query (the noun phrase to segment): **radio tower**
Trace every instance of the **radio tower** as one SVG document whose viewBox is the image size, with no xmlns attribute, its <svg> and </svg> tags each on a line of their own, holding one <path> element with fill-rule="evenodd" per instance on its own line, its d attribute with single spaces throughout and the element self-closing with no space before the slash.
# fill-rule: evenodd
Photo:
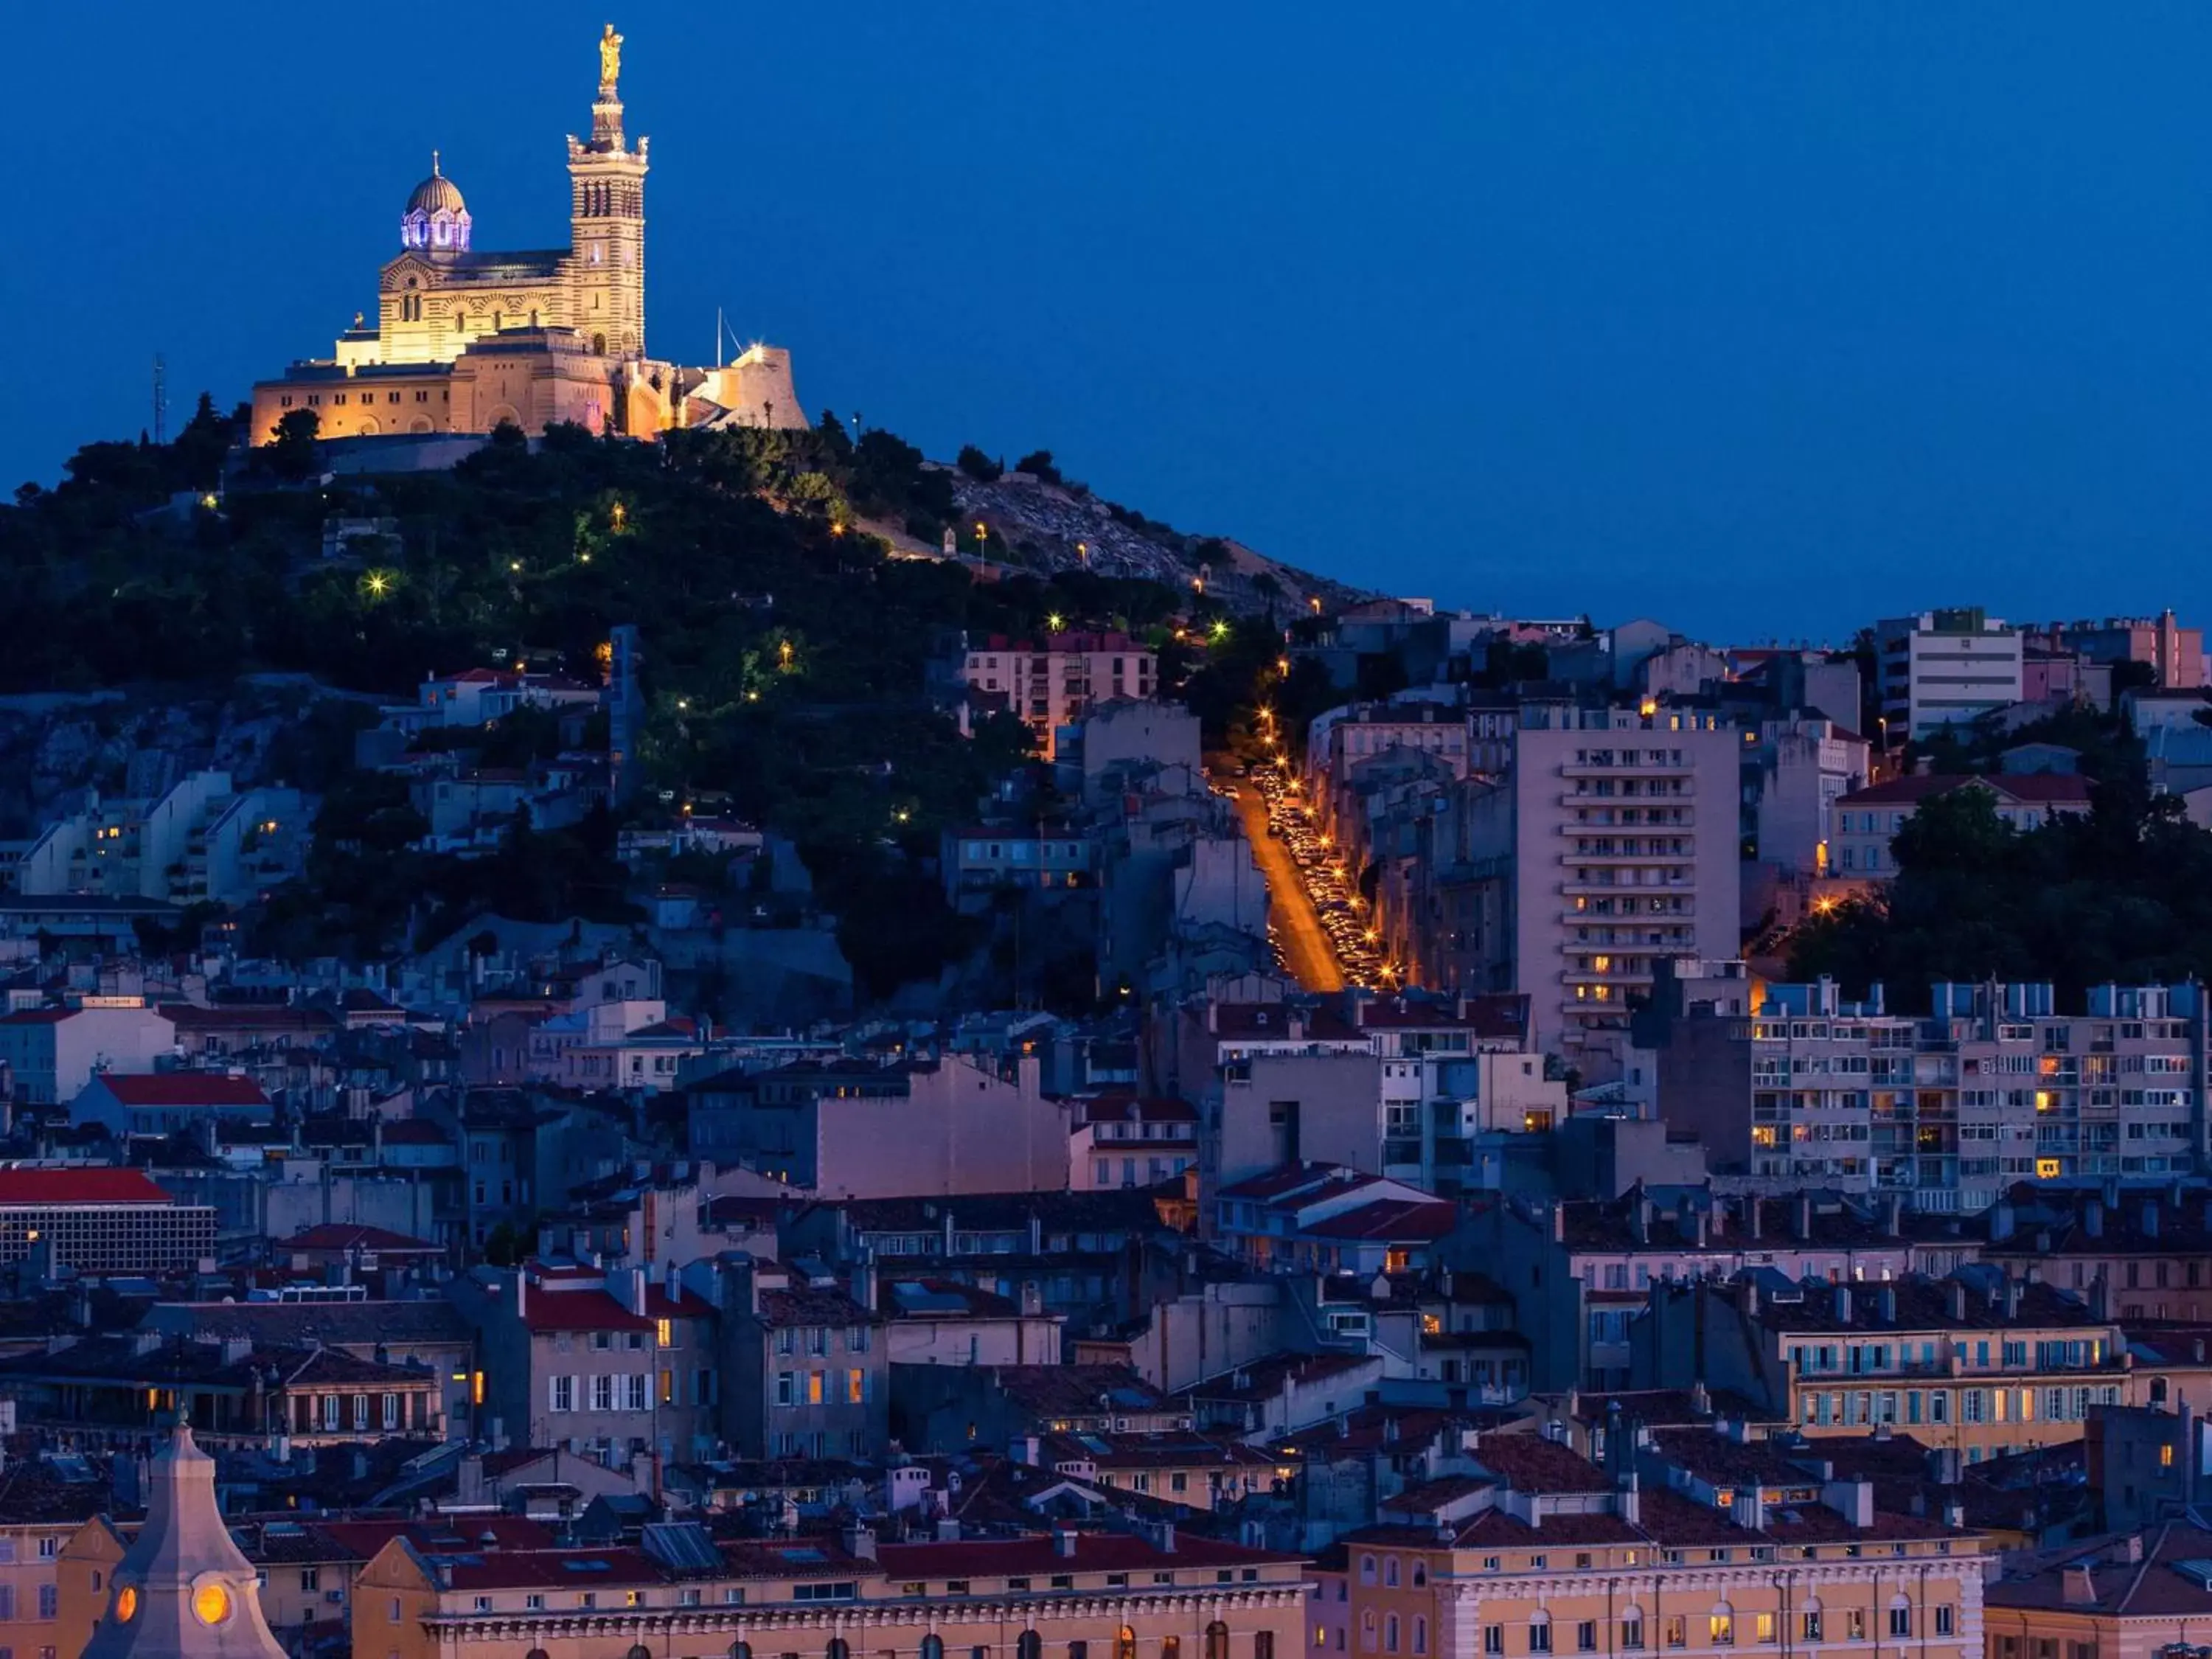
<svg viewBox="0 0 2212 1659">
<path fill-rule="evenodd" d="M 166 367 L 164 356 L 157 353 L 153 359 L 152 382 L 153 422 L 152 435 L 154 443 L 158 446 L 166 445 L 166 417 L 167 405 L 166 390 Z"/>
</svg>

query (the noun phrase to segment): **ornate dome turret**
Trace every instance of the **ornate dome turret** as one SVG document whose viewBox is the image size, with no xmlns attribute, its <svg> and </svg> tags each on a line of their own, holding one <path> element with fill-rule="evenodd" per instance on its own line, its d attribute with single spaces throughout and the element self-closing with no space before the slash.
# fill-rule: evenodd
<svg viewBox="0 0 2212 1659">
<path fill-rule="evenodd" d="M 403 246 L 434 252 L 466 252 L 470 246 L 472 223 L 462 192 L 453 182 L 442 174 L 440 155 L 434 150 L 433 173 L 413 190 L 403 217 Z"/>
</svg>

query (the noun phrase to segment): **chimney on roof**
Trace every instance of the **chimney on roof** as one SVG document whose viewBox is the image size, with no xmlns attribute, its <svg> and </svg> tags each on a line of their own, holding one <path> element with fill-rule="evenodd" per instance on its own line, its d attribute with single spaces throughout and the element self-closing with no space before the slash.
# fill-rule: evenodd
<svg viewBox="0 0 2212 1659">
<path fill-rule="evenodd" d="M 1953 1324 L 1963 1324 L 1966 1316 L 1966 1286 L 1964 1281 L 1954 1276 L 1947 1283 L 1949 1317 Z"/>
<path fill-rule="evenodd" d="M 854 1266 L 851 1272 L 851 1294 L 853 1300 L 863 1308 L 872 1312 L 877 1309 L 878 1290 L 877 1268 L 872 1261 L 863 1260 Z"/>
<path fill-rule="evenodd" d="M 1550 1215 L 1552 1237 L 1554 1243 L 1564 1243 L 1565 1227 L 1565 1205 L 1563 1200 L 1552 1201 Z"/>
<path fill-rule="evenodd" d="M 2154 1199 L 2144 1201 L 2142 1212 L 2141 1231 L 2147 1238 L 2156 1239 L 2160 1235 L 2160 1205 Z"/>
<path fill-rule="evenodd" d="M 2090 1238 L 2101 1237 L 2103 1233 L 2104 1206 L 2099 1199 L 2092 1198 L 2086 1200 L 2083 1207 L 2081 1222 L 2084 1233 Z"/>
<path fill-rule="evenodd" d="M 1801 1242 L 1808 1241 L 1811 1238 L 1813 1220 L 1813 1202 L 1809 1194 L 1799 1194 L 1793 1202 L 1795 1237 Z"/>
<path fill-rule="evenodd" d="M 1898 1322 L 1898 1304 L 1896 1286 L 1893 1283 L 1884 1282 L 1876 1292 L 1876 1310 L 1879 1320 L 1885 1326 L 1894 1327 Z"/>
<path fill-rule="evenodd" d="M 629 1311 L 635 1316 L 643 1317 L 647 1311 L 647 1277 L 645 1269 L 641 1267 L 632 1268 L 629 1278 Z"/>
<path fill-rule="evenodd" d="M 1871 1527 L 1874 1520 L 1874 1489 L 1871 1481 L 1862 1480 L 1830 1480 L 1824 1481 L 1821 1496 L 1823 1504 L 1842 1516 L 1848 1524 L 1862 1529 Z"/>
<path fill-rule="evenodd" d="M 2063 1574 L 2063 1600 L 2068 1607 L 2088 1607 L 2097 1604 L 2098 1595 L 2091 1567 L 2086 1560 L 2065 1566 Z"/>
<path fill-rule="evenodd" d="M 1056 1525 L 1052 1532 L 1054 1554 L 1060 1559 L 1072 1559 L 1076 1555 L 1078 1534 L 1073 1528 L 1065 1525 Z"/>
<path fill-rule="evenodd" d="M 1709 1388 L 1701 1376 L 1693 1382 L 1691 1391 L 1691 1407 L 1693 1414 L 1701 1418 L 1709 1415 L 1711 1410 L 1711 1401 Z"/>
<path fill-rule="evenodd" d="M 1835 1285 L 1832 1297 L 1833 1316 L 1838 1323 L 1847 1326 L 1854 1322 L 1853 1290 L 1849 1283 L 1839 1283 Z"/>
<path fill-rule="evenodd" d="M 2005 1317 L 2008 1322 L 2018 1322 L 2024 1287 L 2024 1282 L 2008 1273 L 2002 1285 L 2002 1298 Z"/>
<path fill-rule="evenodd" d="M 1755 1194 L 1747 1196 L 1745 1201 L 1747 1233 L 1752 1240 L 1756 1241 L 1761 1237 L 1762 1217 L 1762 1200 Z"/>
<path fill-rule="evenodd" d="M 841 1542 L 848 1554 L 856 1559 L 873 1562 L 877 1558 L 877 1543 L 875 1533 L 867 1526 L 857 1523 L 845 1528 L 841 1534 Z"/>
<path fill-rule="evenodd" d="M 1650 1231 L 1655 1208 L 1653 1202 L 1639 1184 L 1630 1215 L 1632 1238 L 1639 1245 L 1650 1243 Z"/>
</svg>

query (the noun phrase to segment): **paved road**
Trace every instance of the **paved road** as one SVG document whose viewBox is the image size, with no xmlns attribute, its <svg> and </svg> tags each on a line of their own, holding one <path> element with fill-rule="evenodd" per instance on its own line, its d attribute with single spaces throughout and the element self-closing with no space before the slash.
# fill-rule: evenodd
<svg viewBox="0 0 2212 1659">
<path fill-rule="evenodd" d="M 1344 989 L 1345 981 L 1327 933 L 1322 930 L 1300 873 L 1285 845 L 1268 835 L 1266 801 L 1251 781 L 1233 776 L 1231 758 L 1224 755 L 1208 757 L 1215 781 L 1238 788 L 1237 809 L 1270 892 L 1272 917 L 1279 934 L 1285 969 L 1309 992 L 1334 992 Z"/>
</svg>

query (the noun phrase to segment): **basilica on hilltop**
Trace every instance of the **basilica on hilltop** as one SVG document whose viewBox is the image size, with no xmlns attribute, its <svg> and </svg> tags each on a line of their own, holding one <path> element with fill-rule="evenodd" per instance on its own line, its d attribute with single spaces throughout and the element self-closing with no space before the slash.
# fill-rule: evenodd
<svg viewBox="0 0 2212 1659">
<path fill-rule="evenodd" d="M 558 422 L 645 437 L 676 427 L 734 424 L 799 427 L 809 423 L 795 394 L 788 352 L 757 344 L 715 368 L 682 368 L 647 356 L 645 198 L 650 139 L 626 135 L 619 86 L 624 38 L 609 23 L 599 45 L 599 74 L 589 139 L 568 138 L 569 241 L 566 248 L 480 252 L 467 199 L 434 151 L 431 172 L 410 195 L 400 223 L 400 252 L 381 268 L 375 319 L 359 313 L 329 357 L 302 362 L 253 389 L 253 441 L 266 442 L 287 413 L 312 409 L 324 439 L 487 433 L 508 422 L 533 434 Z"/>
</svg>

